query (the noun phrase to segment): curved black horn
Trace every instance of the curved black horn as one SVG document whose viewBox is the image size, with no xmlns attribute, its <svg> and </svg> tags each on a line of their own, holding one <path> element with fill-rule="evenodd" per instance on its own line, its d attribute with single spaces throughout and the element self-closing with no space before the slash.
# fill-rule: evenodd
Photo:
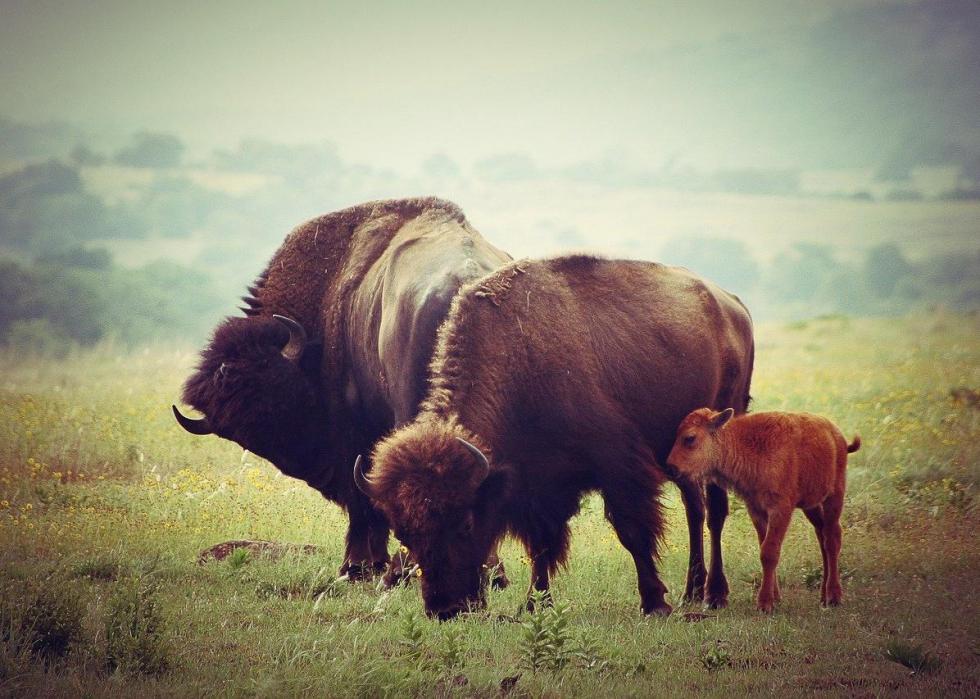
<svg viewBox="0 0 980 699">
<path fill-rule="evenodd" d="M 197 419 L 187 417 L 180 413 L 176 405 L 172 405 L 173 413 L 178 423 L 188 432 L 197 435 L 208 435 L 213 433 L 213 429 L 210 426 L 206 417 Z"/>
<path fill-rule="evenodd" d="M 480 479 L 481 483 L 489 474 L 490 470 L 490 465 L 488 460 L 484 453 L 479 448 L 467 441 L 459 437 L 455 438 L 476 458 L 478 463 L 483 467 L 485 471 Z"/>
<path fill-rule="evenodd" d="M 299 323 L 292 319 L 282 315 L 274 314 L 272 317 L 277 321 L 284 325 L 289 331 L 290 335 L 290 339 L 281 351 L 283 357 L 291 361 L 298 361 L 301 357 L 307 341 L 307 337 L 303 328 Z"/>
<path fill-rule="evenodd" d="M 374 484 L 363 472 L 362 465 L 363 460 L 362 455 L 358 455 L 355 461 L 354 470 L 354 480 L 355 484 L 361 492 L 368 496 L 372 496 L 372 492 Z"/>
</svg>

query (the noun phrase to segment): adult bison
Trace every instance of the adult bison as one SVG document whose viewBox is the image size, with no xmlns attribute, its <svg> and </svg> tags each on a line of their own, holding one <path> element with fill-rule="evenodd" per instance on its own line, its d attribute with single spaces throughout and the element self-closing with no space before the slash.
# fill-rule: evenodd
<svg viewBox="0 0 980 699">
<path fill-rule="evenodd" d="M 597 489 L 604 498 L 607 517 L 636 564 L 643 612 L 661 614 L 670 612 L 654 562 L 662 521 L 658 497 L 665 464 L 679 423 L 690 410 L 704 405 L 746 411 L 754 352 L 751 318 L 737 298 L 685 270 L 652 263 L 573 256 L 537 262 L 515 262 L 460 290 L 442 330 L 430 373 L 430 390 L 417 417 L 375 446 L 371 474 L 362 473 L 360 458 L 354 463 L 355 480 L 387 516 L 398 537 L 420 562 L 423 600 L 428 613 L 445 619 L 484 599 L 480 567 L 492 547 L 507 532 L 522 540 L 532 563 L 532 587 L 546 592 L 551 575 L 565 562 L 569 538 L 568 520 L 577 512 L 582 494 Z M 728 504 L 723 490 L 712 519 L 713 553 L 708 600 L 720 604 L 727 593 L 718 543 Z M 701 502 L 693 483 L 680 481 L 691 512 Z M 700 541 L 702 520 L 689 513 L 692 535 Z"/>
<path fill-rule="evenodd" d="M 194 435 L 217 434 L 273 462 L 283 473 L 304 481 L 347 511 L 350 519 L 342 572 L 354 578 L 382 569 L 387 562 L 388 523 L 354 485 L 349 467 L 355 455 L 368 449 L 391 428 L 411 420 L 425 391 L 426 372 L 438 330 L 459 287 L 511 259 L 480 236 L 454 204 L 433 198 L 370 202 L 310 220 L 292 231 L 245 298 L 244 317 L 227 318 L 217 328 L 194 374 L 186 381 L 182 399 L 205 416 L 197 419 L 185 417 L 174 407 L 177 422 Z"/>
</svg>

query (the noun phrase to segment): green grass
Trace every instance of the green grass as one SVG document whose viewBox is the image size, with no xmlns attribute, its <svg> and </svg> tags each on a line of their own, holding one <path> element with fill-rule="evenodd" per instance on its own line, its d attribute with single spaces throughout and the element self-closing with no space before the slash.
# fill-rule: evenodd
<svg viewBox="0 0 980 699">
<path fill-rule="evenodd" d="M 555 608 L 519 614 L 529 579 L 523 552 L 511 541 L 502 550 L 513 586 L 490 594 L 488 611 L 440 625 L 424 618 L 416 586 L 380 593 L 373 584 L 336 581 L 346 523 L 341 512 L 310 489 L 226 441 L 188 436 L 173 421 L 168 408 L 194 361 L 194 352 L 159 349 L 128 353 L 109 345 L 56 362 L 9 356 L 0 360 L 0 695 L 383 695 L 512 696 L 817 694 L 910 694 L 975 696 L 980 690 L 980 607 L 974 590 L 979 570 L 977 486 L 980 451 L 980 409 L 949 396 L 954 387 L 980 388 L 980 323 L 976 317 L 939 316 L 892 320 L 858 320 L 834 316 L 796 325 L 759 327 L 753 409 L 809 410 L 832 417 L 848 436 L 860 431 L 864 446 L 852 457 L 843 523 L 844 606 L 827 611 L 819 607 L 820 556 L 811 529 L 801 515 L 791 525 L 779 570 L 784 600 L 771 618 L 756 613 L 753 594 L 760 575 L 756 538 L 744 508 L 735 500 L 724 540 L 732 606 L 702 615 L 680 604 L 687 552 L 682 506 L 673 487 L 665 491 L 670 524 L 660 567 L 676 613 L 664 620 L 641 617 L 632 563 L 603 518 L 601 500 L 588 498 L 575 521 L 570 567 L 555 579 Z M 198 565 L 197 553 L 218 542 L 242 537 L 320 546 L 316 554 L 273 558 L 235 554 L 223 561 Z"/>
</svg>

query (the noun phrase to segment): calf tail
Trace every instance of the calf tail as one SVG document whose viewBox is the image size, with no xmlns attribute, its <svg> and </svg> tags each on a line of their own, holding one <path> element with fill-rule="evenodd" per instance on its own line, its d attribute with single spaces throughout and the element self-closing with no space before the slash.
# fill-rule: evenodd
<svg viewBox="0 0 980 699">
<path fill-rule="evenodd" d="M 847 447 L 847 453 L 853 453 L 859 450 L 861 446 L 861 439 L 859 434 L 855 434 L 853 440 Z"/>
</svg>

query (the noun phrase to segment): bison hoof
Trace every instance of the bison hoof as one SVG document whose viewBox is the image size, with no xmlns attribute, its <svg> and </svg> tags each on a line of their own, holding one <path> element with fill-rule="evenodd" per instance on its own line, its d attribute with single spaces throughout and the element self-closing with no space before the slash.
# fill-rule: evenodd
<svg viewBox="0 0 980 699">
<path fill-rule="evenodd" d="M 419 565 L 413 565 L 405 566 L 392 564 L 389 568 L 387 573 L 383 576 L 381 585 L 383 590 L 389 590 L 400 585 L 409 585 L 413 577 L 417 575 Z"/>
<path fill-rule="evenodd" d="M 387 562 L 376 562 L 371 564 L 351 563 L 346 563 L 340 570 L 340 579 L 346 580 L 351 583 L 372 580 L 376 574 L 384 570 Z"/>
<path fill-rule="evenodd" d="M 491 579 L 491 587 L 496 590 L 502 590 L 507 588 L 511 583 L 506 575 L 502 570 L 499 574 L 495 574 Z"/>
<path fill-rule="evenodd" d="M 682 599 L 684 603 L 702 602 L 704 598 L 705 592 L 704 585 L 694 587 L 685 591 L 685 593 Z"/>
<path fill-rule="evenodd" d="M 774 610 L 775 604 L 774 599 L 759 599 L 757 605 L 757 609 L 761 612 L 765 614 L 772 614 Z"/>
<path fill-rule="evenodd" d="M 667 617 L 672 613 L 673 609 L 668 603 L 663 602 L 649 609 L 644 609 L 644 614 L 650 616 Z"/>
<path fill-rule="evenodd" d="M 727 594 L 723 595 L 719 594 L 708 594 L 704 599 L 704 606 L 708 609 L 722 609 L 728 607 L 728 599 Z"/>
</svg>

